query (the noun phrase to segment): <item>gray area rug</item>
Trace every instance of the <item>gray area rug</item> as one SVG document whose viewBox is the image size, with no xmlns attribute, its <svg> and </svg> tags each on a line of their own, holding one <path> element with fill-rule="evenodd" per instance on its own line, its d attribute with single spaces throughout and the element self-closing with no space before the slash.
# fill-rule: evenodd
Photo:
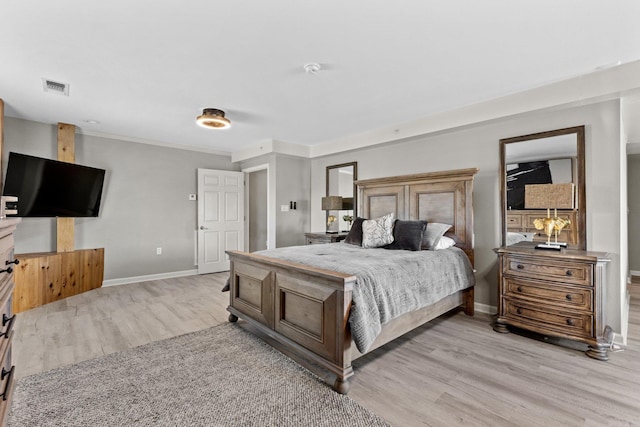
<svg viewBox="0 0 640 427">
<path fill-rule="evenodd" d="M 348 397 L 338 394 L 302 367 L 236 325 L 224 324 L 209 329 L 149 344 L 17 380 L 9 420 L 9 426 L 271 426 L 388 426 L 386 422 Z"/>
</svg>

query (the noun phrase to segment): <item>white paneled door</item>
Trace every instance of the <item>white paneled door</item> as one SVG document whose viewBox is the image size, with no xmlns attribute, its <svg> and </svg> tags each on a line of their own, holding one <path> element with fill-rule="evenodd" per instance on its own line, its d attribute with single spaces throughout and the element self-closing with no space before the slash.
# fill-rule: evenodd
<svg viewBox="0 0 640 427">
<path fill-rule="evenodd" d="M 226 271 L 230 268 L 226 250 L 244 250 L 244 172 L 223 171 L 198 168 L 198 274 Z"/>
</svg>

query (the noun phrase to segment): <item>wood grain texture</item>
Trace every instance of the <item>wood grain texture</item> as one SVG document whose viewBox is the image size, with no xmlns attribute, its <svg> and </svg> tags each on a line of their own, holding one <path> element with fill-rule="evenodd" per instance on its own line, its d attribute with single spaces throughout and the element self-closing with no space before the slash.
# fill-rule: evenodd
<svg viewBox="0 0 640 427">
<path fill-rule="evenodd" d="M 101 287 L 104 274 L 104 248 L 79 250 L 70 252 L 60 252 L 25 254 L 15 255 L 20 262 L 15 269 L 15 279 L 16 285 L 13 301 L 13 310 L 17 313 L 91 290 Z"/>
<path fill-rule="evenodd" d="M 58 123 L 58 131 L 57 135 L 58 141 L 58 160 L 70 163 L 75 163 L 75 126 L 70 124 Z M 56 250 L 59 252 L 66 252 L 73 251 L 75 247 L 75 222 L 74 218 L 57 218 L 57 243 Z"/>
<path fill-rule="evenodd" d="M 625 351 L 611 354 L 609 362 L 601 363 L 574 351 L 583 346 L 570 341 L 528 333 L 497 334 L 491 330 L 491 317 L 480 313 L 471 318 L 459 312 L 442 316 L 353 362 L 356 372 L 348 396 L 396 426 L 468 426 L 555 427 L 640 426 L 640 299 L 631 299 L 629 341 Z M 226 322 L 228 295 L 219 291 L 228 277 L 227 273 L 160 280 L 98 289 L 27 311 L 17 316 L 12 357 L 19 362 L 16 373 L 18 378 L 81 361 Z"/>
</svg>

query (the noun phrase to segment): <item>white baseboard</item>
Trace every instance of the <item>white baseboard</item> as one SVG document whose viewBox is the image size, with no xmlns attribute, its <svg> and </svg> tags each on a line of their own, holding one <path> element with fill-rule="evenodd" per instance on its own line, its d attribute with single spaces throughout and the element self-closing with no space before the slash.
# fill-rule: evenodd
<svg viewBox="0 0 640 427">
<path fill-rule="evenodd" d="M 630 270 L 630 275 L 633 276 L 640 276 L 640 271 Z"/>
<path fill-rule="evenodd" d="M 476 302 L 474 304 L 474 310 L 481 313 L 485 313 L 493 315 L 497 313 L 497 308 L 498 307 L 490 305 Z"/>
<path fill-rule="evenodd" d="M 155 274 L 122 278 L 116 279 L 104 280 L 102 284 L 103 287 L 114 286 L 148 281 L 190 276 L 198 274 L 196 268 L 191 270 L 187 270 Z"/>
</svg>

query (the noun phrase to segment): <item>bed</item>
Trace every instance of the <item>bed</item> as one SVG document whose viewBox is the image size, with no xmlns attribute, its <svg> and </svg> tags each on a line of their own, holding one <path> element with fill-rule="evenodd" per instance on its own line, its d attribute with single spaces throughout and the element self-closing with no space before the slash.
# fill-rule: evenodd
<svg viewBox="0 0 640 427">
<path fill-rule="evenodd" d="M 352 361 L 417 327 L 453 309 L 462 308 L 467 315 L 473 315 L 474 294 L 473 281 L 457 284 L 420 308 L 388 316 L 380 324 L 373 337 L 369 336 L 354 343 L 350 321 L 362 304 L 358 294 L 360 289 L 355 267 L 349 267 L 349 262 L 357 263 L 356 257 L 371 256 L 382 251 L 403 269 L 399 259 L 404 252 L 407 258 L 425 256 L 450 259 L 464 257 L 468 264 L 473 265 L 473 218 L 472 201 L 473 179 L 478 169 L 464 169 L 357 181 L 359 215 L 366 218 L 378 218 L 393 212 L 396 219 L 415 220 L 426 220 L 431 223 L 444 223 L 453 225 L 445 235 L 455 241 L 455 247 L 441 251 L 417 251 L 425 254 L 380 249 L 364 249 L 343 243 L 277 249 L 278 252 L 250 253 L 238 251 L 227 251 L 230 261 L 230 289 L 229 320 L 233 322 L 242 319 L 243 326 L 326 381 L 339 393 L 346 394 L 353 374 Z M 314 258 L 326 260 L 316 265 L 309 261 Z"/>
</svg>

